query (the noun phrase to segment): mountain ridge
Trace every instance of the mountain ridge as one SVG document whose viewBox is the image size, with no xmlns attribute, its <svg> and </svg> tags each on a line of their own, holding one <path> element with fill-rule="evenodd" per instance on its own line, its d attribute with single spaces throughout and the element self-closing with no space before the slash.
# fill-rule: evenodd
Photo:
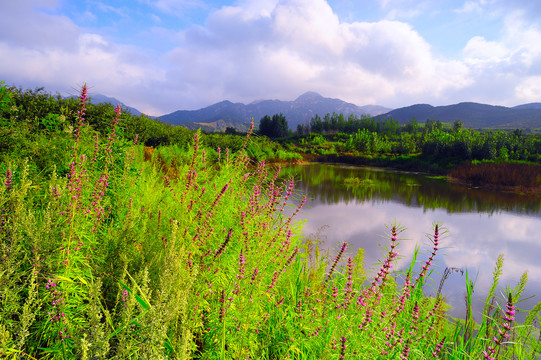
<svg viewBox="0 0 541 360">
<path fill-rule="evenodd" d="M 392 110 L 390 112 L 377 116 L 379 118 L 392 118 L 403 124 L 411 120 L 415 117 L 419 123 L 423 123 L 429 120 L 438 120 L 442 122 L 451 123 L 457 120 L 461 120 L 465 127 L 476 128 L 541 128 L 541 103 L 533 103 L 521 105 L 513 107 L 508 107 L 497 105 L 491 105 L 473 102 L 459 102 L 461 103 L 441 106 L 434 106 L 427 104 L 417 104 Z"/>
<path fill-rule="evenodd" d="M 360 106 L 337 99 L 324 97 L 317 92 L 309 91 L 302 94 L 293 101 L 271 100 L 258 100 L 248 104 L 236 103 L 226 100 L 220 102 L 198 110 L 180 110 L 160 116 L 159 120 L 169 123 L 194 128 L 200 127 L 201 123 L 218 123 L 223 127 L 231 126 L 237 128 L 246 128 L 252 118 L 257 122 L 265 115 L 271 116 L 281 112 L 287 119 L 290 128 L 294 128 L 299 124 L 306 124 L 311 118 L 317 114 L 322 117 L 328 113 L 343 113 L 346 117 L 352 114 L 357 116 L 366 115 L 375 116 L 391 110 L 377 105 L 370 105 Z"/>
<path fill-rule="evenodd" d="M 457 120 L 462 121 L 464 127 L 475 128 L 503 128 L 541 129 L 541 102 L 535 102 L 509 107 L 471 102 L 462 102 L 455 104 L 439 106 L 435 106 L 428 104 L 415 104 L 391 110 L 382 106 L 374 105 L 359 106 L 336 98 L 324 97 L 315 91 L 307 91 L 291 101 L 273 100 L 257 100 L 247 104 L 225 100 L 197 110 L 179 110 L 157 117 L 161 121 L 194 129 L 201 128 L 209 131 L 224 130 L 228 127 L 233 127 L 241 130 L 247 128 L 252 118 L 257 122 L 265 115 L 271 116 L 278 113 L 284 114 L 288 122 L 290 128 L 295 129 L 298 124 L 306 125 L 315 114 L 323 118 L 325 114 L 334 112 L 344 114 L 346 118 L 351 114 L 358 116 L 369 115 L 379 119 L 392 118 L 403 124 L 415 118 L 420 124 L 430 120 L 438 120 L 442 122 L 451 123 Z M 126 105 L 114 98 L 99 94 L 95 94 L 90 96 L 93 103 L 101 103 L 108 102 L 115 105 L 120 104 L 136 116 L 142 114 L 136 109 Z"/>
<path fill-rule="evenodd" d="M 135 108 L 127 105 L 122 102 L 116 98 L 107 96 L 102 94 L 91 94 L 87 97 L 89 97 L 89 102 L 93 104 L 100 104 L 109 103 L 113 105 L 114 106 L 119 105 L 123 108 L 129 110 L 131 114 L 137 116 L 142 115 L 142 112 Z M 70 96 L 67 98 L 78 98 L 78 96 Z"/>
</svg>

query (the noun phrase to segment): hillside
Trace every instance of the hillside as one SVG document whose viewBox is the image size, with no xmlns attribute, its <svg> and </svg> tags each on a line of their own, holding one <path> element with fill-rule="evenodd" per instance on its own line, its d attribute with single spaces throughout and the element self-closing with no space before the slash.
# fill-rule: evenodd
<svg viewBox="0 0 541 360">
<path fill-rule="evenodd" d="M 104 104 L 109 103 L 115 106 L 119 104 L 121 105 L 123 109 L 127 109 L 133 115 L 138 116 L 143 114 L 140 111 L 133 107 L 131 107 L 125 104 L 119 100 L 113 97 L 109 97 L 101 94 L 93 94 L 89 95 L 90 103 L 97 104 Z M 73 98 L 77 96 L 75 96 L 70 96 L 70 98 Z"/>
<path fill-rule="evenodd" d="M 496 106 L 471 102 L 464 102 L 462 103 L 445 106 L 433 106 L 425 104 L 419 104 L 401 108 L 395 109 L 387 113 L 380 115 L 382 118 L 389 117 L 393 118 L 403 124 L 415 117 L 418 122 L 422 123 L 428 120 L 438 120 L 442 122 L 453 122 L 456 120 L 461 120 L 465 127 L 474 128 L 529 128 L 533 129 L 537 128 L 541 128 L 541 104 L 537 103 L 521 105 L 512 108 L 501 106 Z"/>
</svg>

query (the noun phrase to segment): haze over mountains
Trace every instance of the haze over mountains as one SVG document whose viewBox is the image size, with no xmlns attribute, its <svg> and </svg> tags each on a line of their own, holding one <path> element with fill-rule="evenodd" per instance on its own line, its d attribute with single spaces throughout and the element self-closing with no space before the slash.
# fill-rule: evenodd
<svg viewBox="0 0 541 360">
<path fill-rule="evenodd" d="M 324 97 L 314 92 L 306 92 L 293 101 L 265 100 L 255 101 L 249 104 L 235 103 L 226 100 L 198 110 L 180 110 L 158 117 L 161 121 L 194 129 L 201 127 L 205 130 L 223 130 L 227 127 L 234 127 L 238 129 L 246 129 L 253 117 L 256 123 L 264 116 L 282 113 L 286 118 L 291 129 L 296 129 L 298 124 L 306 124 L 317 114 L 322 118 L 328 113 L 344 114 L 346 118 L 351 114 L 358 116 L 368 115 L 380 118 L 391 117 L 403 124 L 415 118 L 420 123 L 424 123 L 427 119 L 445 122 L 463 121 L 464 127 L 473 128 L 504 128 L 541 129 L 541 102 L 520 105 L 513 107 L 496 106 L 471 102 L 466 102 L 444 106 L 434 106 L 426 104 L 418 104 L 392 110 L 379 105 L 370 105 L 360 106 L 337 99 Z M 92 95 L 92 101 L 98 103 L 102 102 L 119 103 L 128 108 L 135 115 L 141 114 L 137 109 L 128 107 L 116 100 L 102 95 Z"/>
</svg>

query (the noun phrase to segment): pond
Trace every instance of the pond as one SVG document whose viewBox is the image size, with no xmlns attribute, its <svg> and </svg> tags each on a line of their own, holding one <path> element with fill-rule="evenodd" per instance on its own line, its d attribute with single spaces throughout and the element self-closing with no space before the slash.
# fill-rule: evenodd
<svg viewBox="0 0 541 360">
<path fill-rule="evenodd" d="M 373 271 L 377 262 L 385 257 L 381 244 L 389 244 L 388 226 L 395 222 L 406 228 L 399 236 L 401 240 L 398 250 L 401 257 L 397 269 L 404 270 L 412 260 L 416 245 L 420 247 L 419 265 L 414 268 L 417 273 L 431 251 L 433 245 L 428 237 L 437 221 L 445 230 L 433 269 L 431 288 L 426 295 L 435 295 L 446 267 L 459 270 L 451 273 L 443 285 L 442 292 L 450 306 L 449 316 L 465 318 L 466 270 L 475 282 L 473 302 L 475 318 L 479 322 L 486 296 L 492 284 L 493 271 L 499 254 L 504 254 L 503 272 L 496 295 L 502 298 L 505 287 L 515 288 L 524 271 L 528 271 L 528 283 L 523 298 L 533 297 L 518 304 L 517 308 L 530 309 L 541 300 L 541 240 L 537 231 L 541 229 L 541 200 L 539 196 L 523 195 L 469 188 L 452 183 L 444 178 L 431 177 L 425 174 L 402 172 L 364 167 L 317 163 L 313 164 L 286 166 L 282 171 L 295 178 L 298 195 L 307 195 L 307 201 L 299 217 L 306 220 L 303 235 L 321 240 L 321 248 L 330 249 L 334 255 L 344 241 L 348 243 L 348 256 L 353 256 L 359 247 L 365 251 L 365 269 Z"/>
</svg>

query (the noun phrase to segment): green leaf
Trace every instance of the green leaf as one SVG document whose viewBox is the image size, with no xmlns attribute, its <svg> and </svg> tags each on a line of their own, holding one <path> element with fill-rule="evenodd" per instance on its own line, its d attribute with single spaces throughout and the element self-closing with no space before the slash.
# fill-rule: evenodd
<svg viewBox="0 0 541 360">
<path fill-rule="evenodd" d="M 150 306 L 149 304 L 138 295 L 134 294 L 132 290 L 126 285 L 119 281 L 119 282 L 128 292 L 134 296 L 137 301 L 145 310 L 149 310 Z"/>
</svg>

